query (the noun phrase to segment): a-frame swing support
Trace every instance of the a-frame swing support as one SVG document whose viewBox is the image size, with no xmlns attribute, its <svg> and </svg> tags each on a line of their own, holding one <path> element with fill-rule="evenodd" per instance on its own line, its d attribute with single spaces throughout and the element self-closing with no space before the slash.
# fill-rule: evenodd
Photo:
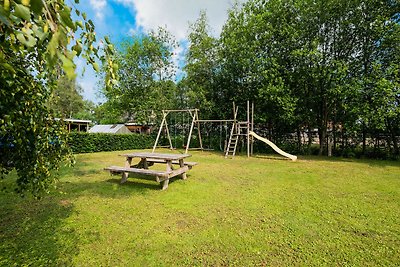
<svg viewBox="0 0 400 267">
<path fill-rule="evenodd" d="M 192 117 L 190 129 L 186 146 L 185 151 L 186 154 L 189 150 L 191 138 L 194 129 L 194 125 L 197 124 L 198 133 L 200 146 L 201 151 L 203 148 L 200 130 L 200 127 L 198 115 L 198 109 L 186 109 L 184 110 L 162 110 L 163 117 L 157 136 L 156 140 L 153 147 L 152 152 L 154 153 L 155 150 L 157 146 L 162 132 L 164 127 L 166 131 L 170 149 L 174 149 L 172 143 L 171 137 L 170 136 L 167 118 L 170 113 L 177 112 L 189 112 L 191 119 Z"/>
</svg>

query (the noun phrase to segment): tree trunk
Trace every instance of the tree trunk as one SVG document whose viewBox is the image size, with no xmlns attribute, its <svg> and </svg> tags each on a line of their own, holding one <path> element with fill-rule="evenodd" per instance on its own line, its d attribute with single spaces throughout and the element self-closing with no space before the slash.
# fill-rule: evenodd
<svg viewBox="0 0 400 267">
<path fill-rule="evenodd" d="M 346 128 L 342 127 L 341 132 L 341 153 L 343 156 L 343 153 L 345 145 L 345 129 Z"/>
<path fill-rule="evenodd" d="M 300 127 L 297 127 L 297 135 L 298 147 L 298 151 L 301 151 L 302 145 L 301 134 Z"/>
<path fill-rule="evenodd" d="M 311 147 L 313 139 L 312 132 L 312 130 L 310 124 L 308 126 L 308 145 L 307 150 L 308 148 L 308 154 L 311 154 Z"/>
<path fill-rule="evenodd" d="M 394 128 L 392 123 L 389 121 L 387 121 L 387 127 L 389 131 L 389 135 L 392 143 L 393 143 L 393 155 L 399 155 L 399 147 L 397 141 L 396 132 Z"/>
<path fill-rule="evenodd" d="M 337 140 L 336 131 L 336 121 L 335 123 L 334 121 L 332 130 L 333 136 L 333 142 L 332 151 L 335 156 L 336 154 L 336 145 L 337 141 L 336 138 Z"/>
<path fill-rule="evenodd" d="M 363 122 L 362 129 L 362 153 L 363 157 L 365 155 L 366 147 L 366 127 L 364 123 Z"/>
<path fill-rule="evenodd" d="M 326 144 L 327 130 L 326 126 L 323 126 L 318 129 L 318 130 L 320 146 L 319 151 L 319 156 L 324 155 L 325 147 Z"/>
<path fill-rule="evenodd" d="M 319 134 L 319 139 L 320 143 L 319 154 L 320 156 L 325 154 L 326 148 L 327 129 L 328 119 L 327 103 L 325 98 L 321 104 L 322 106 L 321 112 L 322 110 L 321 115 L 318 132 Z"/>
</svg>

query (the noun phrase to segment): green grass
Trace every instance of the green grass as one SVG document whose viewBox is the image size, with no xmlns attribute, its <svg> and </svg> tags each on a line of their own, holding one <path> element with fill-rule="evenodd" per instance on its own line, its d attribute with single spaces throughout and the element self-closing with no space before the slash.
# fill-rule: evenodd
<svg viewBox="0 0 400 267">
<path fill-rule="evenodd" d="M 189 172 L 187 181 L 176 179 L 170 183 L 168 190 L 162 192 L 156 181 L 130 178 L 126 184 L 120 185 L 118 176 L 111 176 L 101 168 L 111 165 L 123 165 L 124 159 L 118 156 L 120 151 L 77 155 L 77 165 L 73 168 L 62 168 L 57 189 L 43 200 L 21 199 L 11 193 L 1 193 L 0 198 L 0 266 L 31 266 L 156 266 L 183 265 L 238 266 L 266 265 L 271 266 L 302 265 L 399 266 L 400 259 L 400 162 L 334 159 L 311 157 L 301 157 L 296 163 L 274 157 L 239 157 L 225 160 L 221 154 L 206 152 L 193 152 L 190 161 L 200 162 Z M 7 183 L 11 178 L 0 182 Z"/>
</svg>

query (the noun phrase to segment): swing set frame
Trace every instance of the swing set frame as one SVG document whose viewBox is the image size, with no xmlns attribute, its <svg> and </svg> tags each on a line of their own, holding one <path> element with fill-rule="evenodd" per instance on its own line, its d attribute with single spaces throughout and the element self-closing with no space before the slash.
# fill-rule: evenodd
<svg viewBox="0 0 400 267">
<path fill-rule="evenodd" d="M 232 119 L 228 120 L 219 119 L 217 120 L 203 120 L 199 119 L 199 109 L 183 109 L 181 110 L 162 110 L 162 114 L 163 116 L 160 127 L 158 131 L 157 137 L 152 150 L 153 154 L 157 147 L 167 147 L 171 149 L 174 149 L 169 129 L 168 120 L 168 115 L 172 113 L 188 113 L 191 119 L 190 129 L 187 140 L 185 149 L 185 153 L 188 153 L 188 150 L 205 150 L 202 139 L 201 132 L 200 124 L 203 123 L 218 122 L 222 123 L 223 122 L 235 122 Z M 196 148 L 190 148 L 191 139 L 195 126 L 196 126 L 198 134 L 200 147 Z M 157 146 L 162 132 L 164 128 L 166 132 L 168 141 L 170 146 Z"/>
</svg>

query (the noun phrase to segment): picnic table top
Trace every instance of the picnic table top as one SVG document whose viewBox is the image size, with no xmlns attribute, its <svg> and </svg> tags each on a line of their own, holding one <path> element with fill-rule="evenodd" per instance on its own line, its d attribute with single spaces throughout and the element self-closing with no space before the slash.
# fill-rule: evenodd
<svg viewBox="0 0 400 267">
<path fill-rule="evenodd" d="M 141 152 L 138 152 L 134 153 L 123 154 L 120 156 L 123 156 L 131 158 L 136 158 L 134 157 L 143 158 L 155 159 L 172 160 L 178 160 L 186 158 L 192 156 L 189 154 L 177 154 L 161 153 Z"/>
</svg>

